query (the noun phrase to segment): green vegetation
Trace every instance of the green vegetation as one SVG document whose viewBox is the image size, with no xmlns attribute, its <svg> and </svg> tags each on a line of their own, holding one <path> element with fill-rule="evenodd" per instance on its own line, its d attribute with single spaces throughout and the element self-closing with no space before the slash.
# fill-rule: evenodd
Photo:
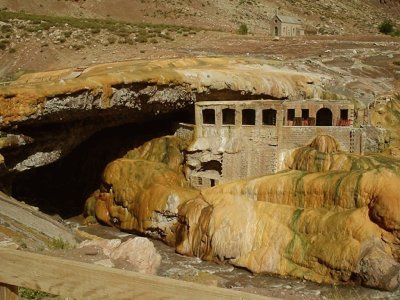
<svg viewBox="0 0 400 300">
<path fill-rule="evenodd" d="M 241 23 L 243 24 L 240 24 L 238 31 L 238 33 L 242 35 L 246 35 L 248 32 L 248 28 L 246 24 L 245 23 Z"/>
<path fill-rule="evenodd" d="M 134 23 L 115 21 L 111 19 L 100 19 L 78 18 L 63 16 L 57 16 L 35 15 L 22 12 L 12 12 L 0 9 L 0 22 L 7 23 L 0 26 L 0 51 L 8 49 L 12 54 L 17 49 L 10 49 L 9 40 L 13 38 L 12 34 L 17 34 L 23 38 L 28 38 L 33 35 L 40 39 L 47 36 L 44 31 L 56 28 L 62 32 L 57 39 L 52 38 L 54 43 L 63 43 L 70 42 L 69 47 L 75 50 L 79 50 L 93 43 L 91 39 L 95 39 L 95 35 L 103 34 L 102 40 L 106 40 L 105 46 L 117 43 L 132 45 L 138 43 L 148 43 L 157 44 L 163 39 L 169 41 L 173 41 L 177 35 L 184 37 L 191 35 L 195 35 L 199 29 L 197 28 L 162 24 Z M 22 20 L 26 22 L 16 23 L 12 20 Z"/>
<path fill-rule="evenodd" d="M 1 50 L 5 50 L 10 42 L 9 40 L 3 39 L 4 40 L 0 40 L 0 48 Z"/>
<path fill-rule="evenodd" d="M 378 26 L 378 28 L 379 32 L 383 33 L 383 34 L 395 36 L 400 36 L 400 30 L 398 29 L 396 29 L 395 24 L 392 20 L 386 19 Z"/>
<path fill-rule="evenodd" d="M 34 300 L 40 300 L 44 298 L 52 297 L 53 298 L 57 296 L 45 292 L 33 290 L 31 289 L 18 287 L 18 292 L 19 296 L 25 299 Z"/>
<path fill-rule="evenodd" d="M 53 26 L 60 27 L 65 27 L 65 24 L 78 29 L 89 29 L 93 34 L 99 33 L 101 29 L 106 29 L 111 32 L 115 33 L 128 32 L 134 32 L 133 27 L 145 28 L 157 30 L 170 29 L 168 30 L 175 31 L 184 28 L 188 30 L 198 31 L 198 28 L 161 24 L 135 23 L 116 21 L 109 19 L 100 19 L 78 18 L 63 16 L 57 16 L 35 15 L 22 12 L 13 12 L 2 10 L 0 12 L 0 21 L 4 22 L 8 22 L 13 19 L 17 19 L 31 21 L 33 27 L 26 30 L 33 30 L 35 31 L 48 29 Z M 11 26 L 4 25 L 0 28 L 3 33 L 12 30 Z"/>
<path fill-rule="evenodd" d="M 55 250 L 59 249 L 63 250 L 67 249 L 71 249 L 73 247 L 68 242 L 63 240 L 64 239 L 58 238 L 54 238 L 48 241 L 48 247 L 51 249 Z"/>
<path fill-rule="evenodd" d="M 392 21 L 387 19 L 386 18 L 378 27 L 379 31 L 384 34 L 388 34 L 392 33 L 394 29 L 394 25 Z"/>
</svg>

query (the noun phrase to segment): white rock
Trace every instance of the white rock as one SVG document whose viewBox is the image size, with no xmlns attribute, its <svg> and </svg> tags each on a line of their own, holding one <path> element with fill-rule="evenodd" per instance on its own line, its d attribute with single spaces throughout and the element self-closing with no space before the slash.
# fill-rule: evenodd
<svg viewBox="0 0 400 300">
<path fill-rule="evenodd" d="M 105 260 L 101 260 L 94 262 L 94 264 L 103 266 L 111 268 L 115 266 L 114 265 L 113 262 L 109 259 L 103 259 Z"/>
<path fill-rule="evenodd" d="M 120 259 L 128 261 L 134 268 L 137 272 L 149 274 L 156 274 L 161 262 L 161 255 L 157 251 L 154 246 L 154 245 L 149 239 L 141 237 L 134 237 L 136 238 L 130 239 L 123 243 L 116 249 L 111 253 L 111 259 L 116 260 Z"/>
<path fill-rule="evenodd" d="M 102 249 L 104 255 L 109 256 L 110 256 L 112 251 L 122 244 L 120 239 L 110 239 L 112 240 L 104 239 L 100 239 L 98 240 L 86 240 L 82 242 L 78 245 L 78 248 L 89 247 L 94 247 Z"/>
</svg>

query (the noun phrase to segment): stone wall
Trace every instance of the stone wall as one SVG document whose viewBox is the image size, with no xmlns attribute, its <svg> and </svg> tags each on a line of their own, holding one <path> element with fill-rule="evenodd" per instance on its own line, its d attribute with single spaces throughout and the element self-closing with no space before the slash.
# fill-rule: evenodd
<svg viewBox="0 0 400 300">
<path fill-rule="evenodd" d="M 279 151 L 282 152 L 309 144 L 317 135 L 329 135 L 335 138 L 340 145 L 341 150 L 352 153 L 359 154 L 363 154 L 362 137 L 363 129 L 350 127 L 333 127 L 325 126 L 327 127 L 303 126 L 286 126 L 280 128 L 279 141 Z"/>
</svg>

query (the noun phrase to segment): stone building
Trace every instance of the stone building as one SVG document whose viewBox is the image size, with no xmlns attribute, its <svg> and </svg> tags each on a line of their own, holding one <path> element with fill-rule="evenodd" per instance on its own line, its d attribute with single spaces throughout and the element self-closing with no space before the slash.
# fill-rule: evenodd
<svg viewBox="0 0 400 300">
<path fill-rule="evenodd" d="M 316 100 L 281 101 L 273 100 L 223 101 L 203 101 L 195 103 L 195 124 L 191 129 L 189 125 L 181 128 L 178 134 L 187 138 L 193 134 L 193 140 L 186 155 L 186 174 L 193 187 L 211 187 L 219 183 L 236 179 L 263 175 L 279 171 L 285 154 L 292 149 L 303 146 L 311 142 L 317 135 L 326 134 L 333 136 L 339 143 L 342 150 L 352 153 L 362 154 L 364 150 L 365 133 L 363 128 L 352 127 L 355 119 L 355 110 L 353 102 L 345 100 L 326 101 Z"/>
<path fill-rule="evenodd" d="M 290 16 L 283 16 L 276 13 L 274 17 L 272 18 L 271 23 L 271 32 L 273 36 L 291 37 L 298 36 L 303 36 L 304 34 L 304 30 L 303 25 L 300 19 Z"/>
</svg>

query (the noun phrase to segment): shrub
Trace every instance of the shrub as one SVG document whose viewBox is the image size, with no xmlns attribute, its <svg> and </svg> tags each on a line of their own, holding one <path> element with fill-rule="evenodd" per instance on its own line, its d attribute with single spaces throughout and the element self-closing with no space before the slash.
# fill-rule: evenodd
<svg viewBox="0 0 400 300">
<path fill-rule="evenodd" d="M 72 247 L 68 242 L 63 240 L 64 239 L 58 238 L 53 238 L 48 241 L 48 245 L 49 249 L 71 249 Z"/>
<path fill-rule="evenodd" d="M 12 26 L 7 24 L 3 25 L 1 28 L 1 32 L 5 33 L 8 32 L 12 32 L 13 30 L 12 31 Z"/>
<path fill-rule="evenodd" d="M 28 288 L 23 288 L 19 287 L 18 290 L 18 295 L 25 299 L 39 300 L 50 297 L 54 297 L 56 296 L 45 292 L 33 290 Z"/>
<path fill-rule="evenodd" d="M 91 28 L 90 31 L 92 34 L 96 34 L 100 33 L 101 29 L 99 28 Z"/>
<path fill-rule="evenodd" d="M 241 23 L 243 24 L 240 24 L 238 31 L 238 33 L 242 35 L 246 35 L 248 32 L 248 28 L 246 24 L 245 23 Z"/>
<path fill-rule="evenodd" d="M 82 44 L 73 44 L 71 47 L 75 50 L 80 50 L 86 47 Z"/>
<path fill-rule="evenodd" d="M 148 41 L 146 36 L 143 35 L 139 35 L 137 38 L 137 42 L 142 43 L 147 43 L 147 41 Z"/>
<path fill-rule="evenodd" d="M 378 27 L 379 31 L 384 34 L 389 34 L 393 32 L 394 30 L 394 24 L 391 20 L 387 19 L 386 18 Z"/>
<path fill-rule="evenodd" d="M 0 40 L 0 48 L 1 50 L 5 50 L 7 47 L 7 46 L 10 42 L 7 40 Z"/>
<path fill-rule="evenodd" d="M 107 36 L 107 40 L 109 44 L 114 44 L 117 40 L 117 38 L 113 36 L 109 36 L 108 38 Z"/>
</svg>

